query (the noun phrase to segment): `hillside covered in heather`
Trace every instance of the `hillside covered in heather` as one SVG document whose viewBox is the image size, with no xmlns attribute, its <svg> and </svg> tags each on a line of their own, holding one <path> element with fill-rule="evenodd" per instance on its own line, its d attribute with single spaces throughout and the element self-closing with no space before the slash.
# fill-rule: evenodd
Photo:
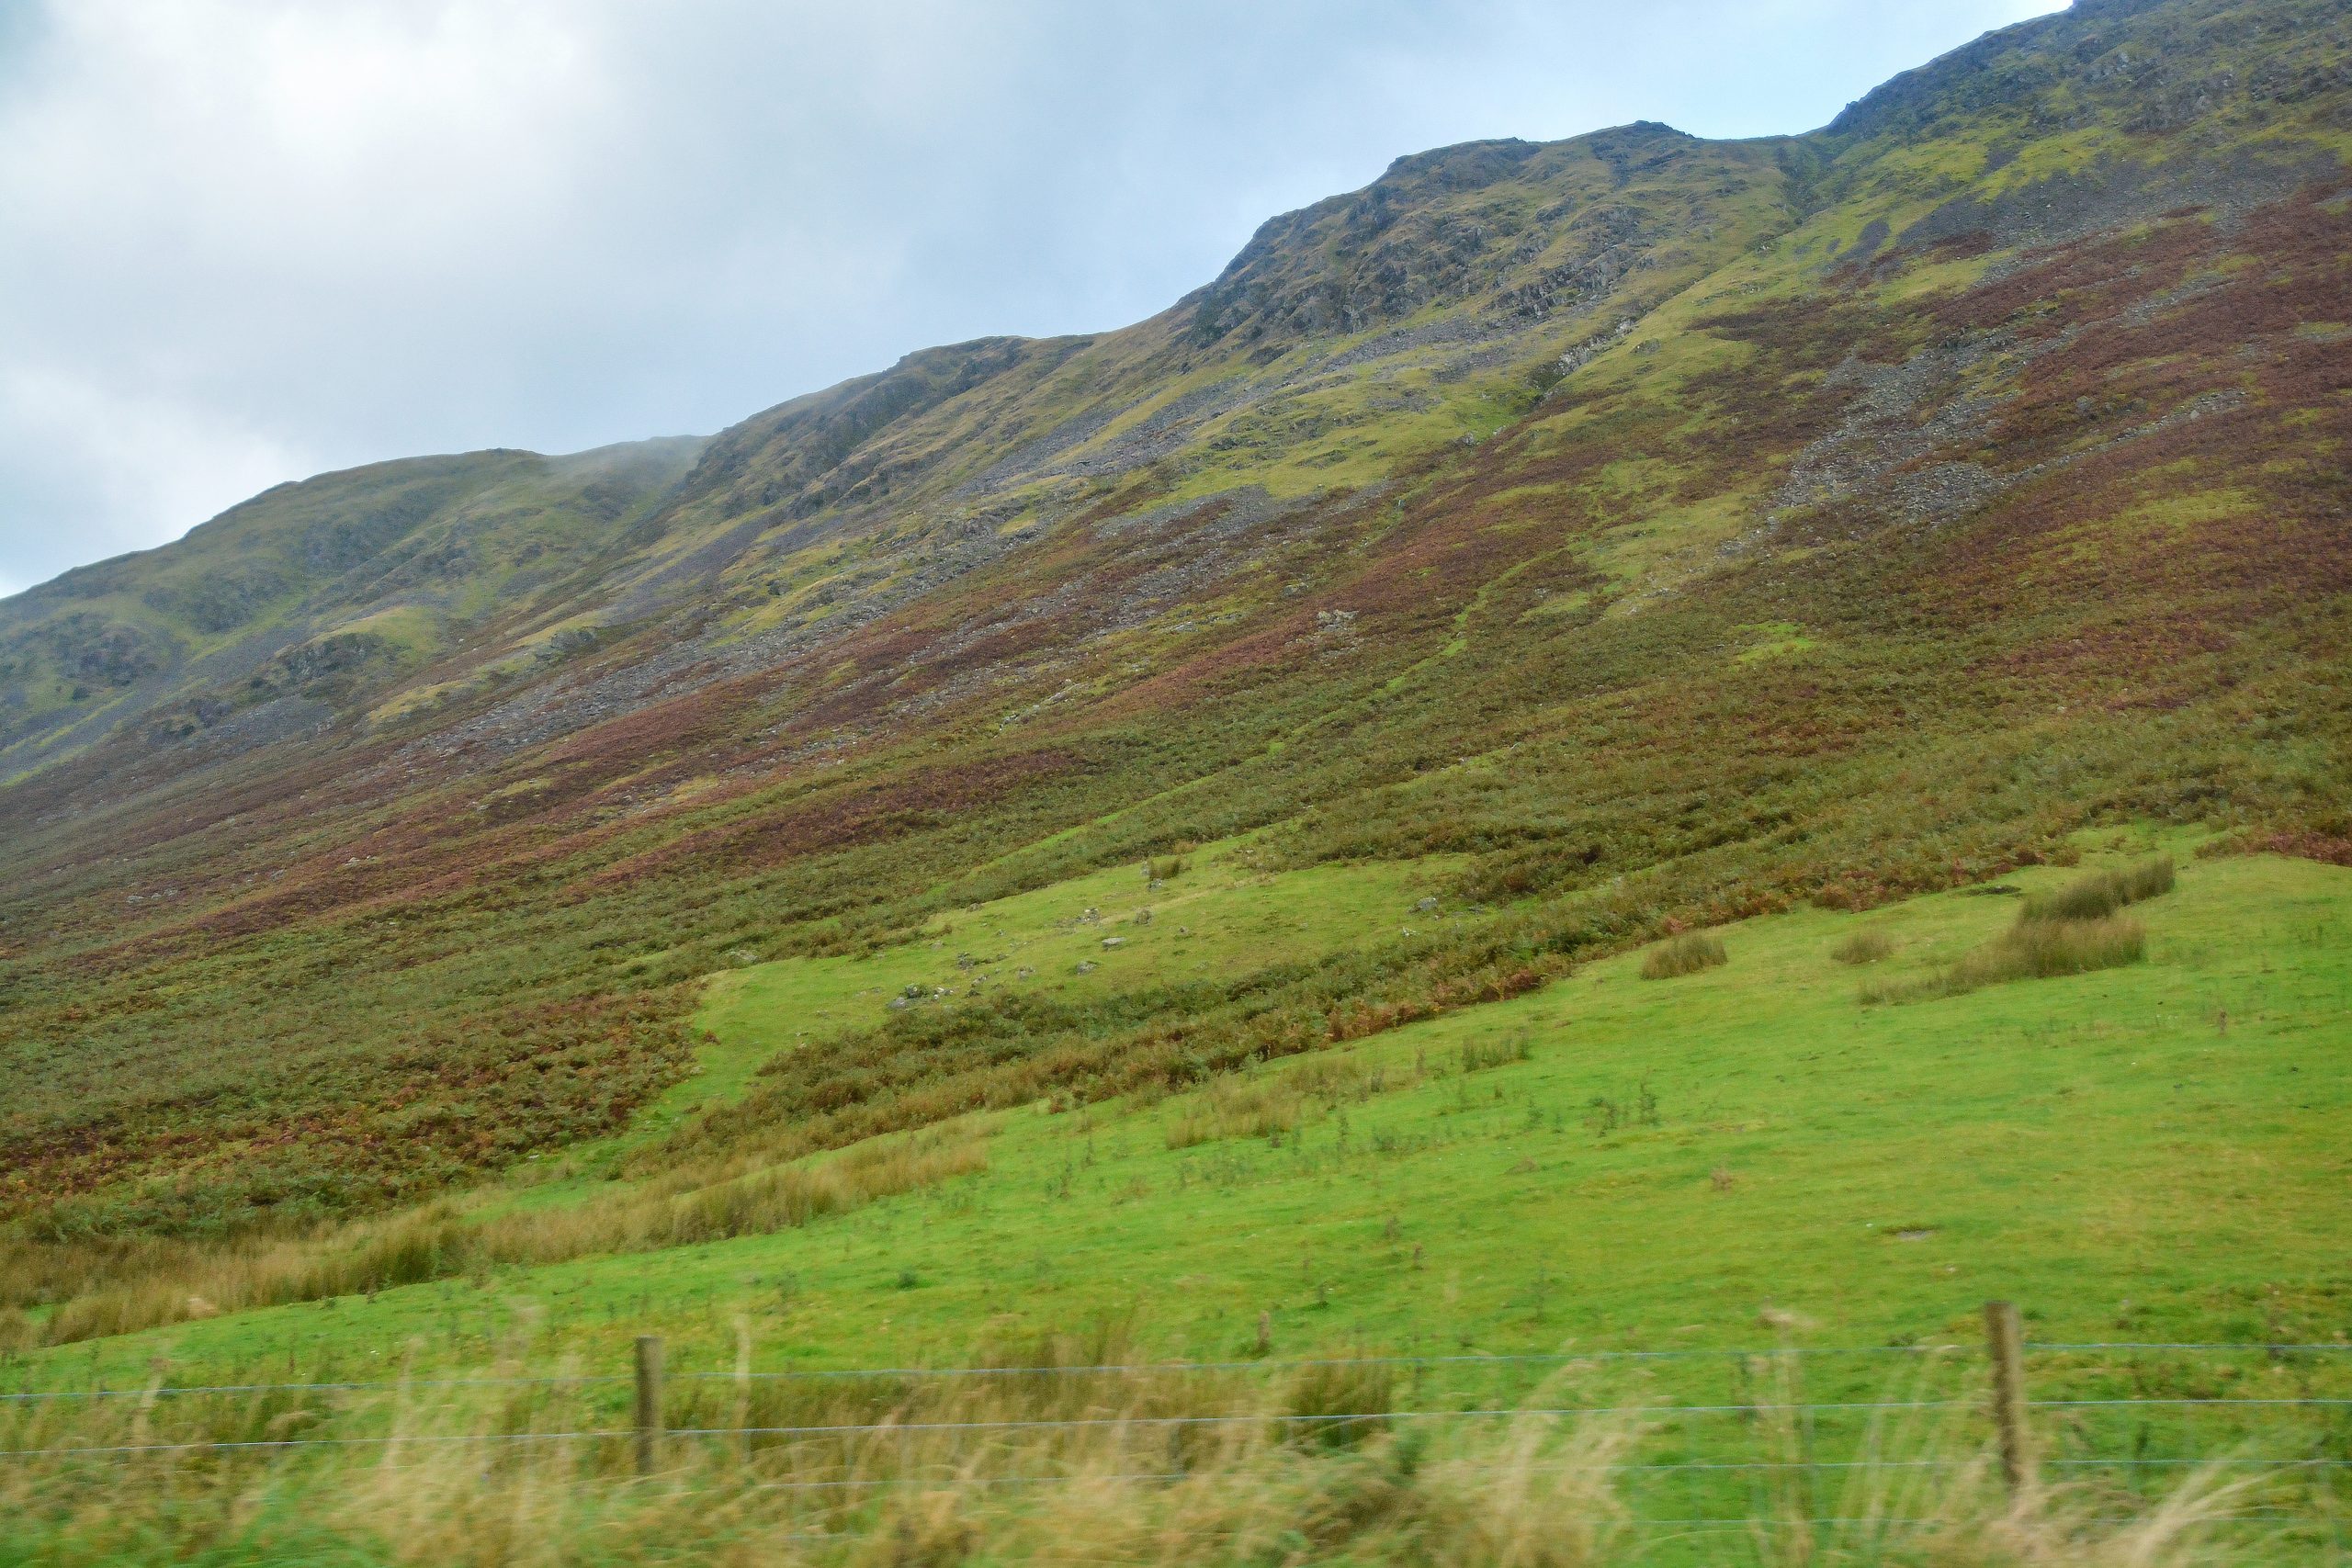
<svg viewBox="0 0 2352 1568">
<path fill-rule="evenodd" d="M 512 450 L 393 461 L 269 490 L 158 551 L 97 563 L 0 604 L 0 1210 L 22 1255 L 277 1231 L 390 1208 L 626 1133 L 614 1172 L 836 1147 L 972 1111 L 1164 1087 L 1544 987 L 1576 964 L 1677 930 L 1805 906 L 1857 910 L 2064 856 L 2086 827 L 2152 822 L 2207 846 L 2352 863 L 2352 11 L 2336 0 L 2086 0 L 1899 76 L 1811 134 L 1715 143 L 1644 123 L 1554 143 L 1478 142 L 1401 158 L 1374 186 L 1271 220 L 1217 277 L 1149 321 L 1104 335 L 940 346 L 718 433 L 552 458 Z M 1033 963 L 955 923 L 973 908 L 1109 873 L 1180 890 L 1206 852 L 1300 898 L 1282 924 L 1192 963 L 1143 964 L 1105 939 Z M 936 945 L 936 962 L 726 1041 L 709 1026 L 738 970 Z"/>
</svg>

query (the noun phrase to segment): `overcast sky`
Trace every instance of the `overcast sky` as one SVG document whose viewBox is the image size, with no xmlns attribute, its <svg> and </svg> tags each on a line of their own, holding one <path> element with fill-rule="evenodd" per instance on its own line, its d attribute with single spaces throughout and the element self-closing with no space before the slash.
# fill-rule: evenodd
<svg viewBox="0 0 2352 1568">
<path fill-rule="evenodd" d="M 269 483 L 381 457 L 503 445 L 558 452 L 650 434 L 709 431 L 923 345 L 994 333 L 1108 329 L 1149 315 L 1212 276 L 1265 217 L 1368 182 L 1396 155 L 1476 137 L 1555 138 L 1641 118 L 1715 137 L 1809 130 L 1885 76 L 2058 0 L 0 0 L 0 594 L 81 562 L 160 543 Z"/>
</svg>

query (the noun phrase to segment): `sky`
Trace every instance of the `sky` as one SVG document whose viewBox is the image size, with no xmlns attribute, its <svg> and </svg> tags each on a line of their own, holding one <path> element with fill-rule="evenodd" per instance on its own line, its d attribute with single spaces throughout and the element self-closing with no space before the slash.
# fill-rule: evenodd
<svg viewBox="0 0 2352 1568">
<path fill-rule="evenodd" d="M 0 0 L 0 595 L 84 562 L 160 544 L 271 483 L 385 457 L 503 446 L 560 453 L 641 436 L 708 432 L 922 346 L 989 334 L 1100 331 L 1148 317 L 1213 276 L 1264 218 L 1370 182 L 1395 156 L 1475 138 L 1552 139 L 1641 118 L 1717 138 L 1811 130 L 1877 83 L 1993 28 L 2060 8 L 2059 0 Z"/>
</svg>

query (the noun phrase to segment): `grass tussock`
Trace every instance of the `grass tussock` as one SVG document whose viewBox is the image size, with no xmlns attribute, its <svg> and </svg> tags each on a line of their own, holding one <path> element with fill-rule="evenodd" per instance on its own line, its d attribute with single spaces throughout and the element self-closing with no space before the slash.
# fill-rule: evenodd
<svg viewBox="0 0 2352 1568">
<path fill-rule="evenodd" d="M 2176 883 L 2176 863 L 2165 854 L 2119 871 L 2098 873 L 2080 877 L 2052 893 L 2029 897 L 2021 908 L 2020 922 L 2090 921 L 2105 919 L 2130 905 L 2171 892 Z"/>
<path fill-rule="evenodd" d="M 986 1169 L 989 1151 L 983 1136 L 944 1132 L 858 1145 L 827 1159 L 787 1166 L 690 1170 L 563 1207 L 474 1215 L 447 1201 L 314 1236 L 248 1241 L 201 1251 L 175 1245 L 83 1258 L 86 1269 L 110 1268 L 96 1287 L 75 1292 L 69 1249 L 20 1246 L 9 1256 L 40 1260 L 42 1276 L 62 1303 L 38 1323 L 20 1311 L 0 1318 L 0 1346 L 73 1343 L 246 1309 L 365 1293 L 504 1266 L 538 1267 L 598 1254 L 645 1251 L 777 1231 Z"/>
<path fill-rule="evenodd" d="M 1830 958 L 1840 964 L 1858 966 L 1880 962 L 1892 955 L 1897 947 L 1894 939 L 1881 930 L 1866 929 L 1853 932 L 1834 944 L 1829 951 Z"/>
<path fill-rule="evenodd" d="M 1722 941 L 1705 932 L 1694 931 L 1676 936 L 1652 949 L 1645 956 L 1639 971 L 1643 978 L 1654 980 L 1683 976 L 1725 964 L 1727 959 Z"/>
<path fill-rule="evenodd" d="M 1634 1470 L 1652 1454 L 1645 1420 L 1553 1382 L 1532 1391 L 1521 1414 L 1486 1422 L 1342 1420 L 1391 1408 L 1385 1369 L 1327 1363 L 1290 1368 L 1265 1382 L 1230 1375 L 1011 1376 L 958 1382 L 815 1380 L 677 1383 L 663 1416 L 670 1430 L 765 1428 L 750 1436 L 671 1437 L 652 1477 L 634 1477 L 628 1440 L 524 1444 L 499 1440 L 516 1432 L 605 1429 L 617 1423 L 592 1385 L 560 1382 L 489 1391 L 422 1385 L 318 1397 L 266 1389 L 194 1401 L 39 1403 L 0 1409 L 0 1445 L 14 1450 L 308 1435 L 358 1440 L 258 1457 L 162 1449 L 130 1461 L 25 1457 L 0 1470 L 0 1504 L 11 1520 L 0 1561 L 81 1568 L 127 1562 L 363 1562 L 396 1568 L 507 1568 L 561 1562 L 807 1565 L 1123 1562 L 1176 1568 L 1237 1563 L 1385 1562 L 1489 1568 L 1617 1568 L 1656 1559 Z M 2057 1487 L 2012 1503 L 1973 1432 L 1943 1425 L 1873 1437 L 1838 1483 L 1665 1490 L 1648 1506 L 1720 1517 L 1739 1561 L 1984 1568 L 2248 1568 L 2282 1562 L 2276 1540 L 2229 1524 L 2256 1495 L 2202 1474 L 2156 1497 Z M 1793 1409 L 1763 1406 L 1740 1452 L 1777 1453 L 1800 1442 Z M 1076 1346 L 1038 1366 L 1086 1367 L 1090 1349 Z"/>
<path fill-rule="evenodd" d="M 2112 890 L 2103 886 L 2111 881 L 2132 886 L 2123 876 L 2085 878 L 2044 900 L 2028 904 L 2009 929 L 1927 977 L 1868 984 L 1860 994 L 1865 1005 L 1897 1003 L 1959 995 L 1988 986 L 2026 979 L 2060 977 L 2142 963 L 2147 947 L 2144 928 L 2134 918 L 2112 913 L 2075 916 L 2051 912 L 2061 908 L 2099 908 Z M 2168 860 L 2161 863 L 2164 886 L 2170 886 L 2171 866 Z M 2154 886 L 2153 876 L 2137 885 Z"/>
<path fill-rule="evenodd" d="M 1170 1101 L 1165 1126 L 1167 1147 L 1175 1150 L 1235 1138 L 1262 1138 L 1279 1143 L 1345 1102 L 1367 1099 L 1389 1087 L 1390 1075 L 1385 1069 L 1367 1070 L 1351 1055 L 1335 1053 L 1309 1056 L 1286 1071 L 1226 1077 L 1213 1080 L 1205 1089 Z"/>
<path fill-rule="evenodd" d="M 2145 955 L 2145 931 L 2138 920 L 2118 915 L 2091 920 L 2024 920 L 1941 970 L 1923 978 L 1866 985 L 1860 994 L 1865 1004 L 1897 1003 L 1959 995 L 1988 986 L 2023 979 L 2057 977 L 2140 963 Z"/>
<path fill-rule="evenodd" d="M 1532 1033 L 1521 1028 L 1502 1035 L 1465 1041 L 1460 1049 L 1458 1058 L 1460 1071 L 1465 1075 L 1529 1060 L 1532 1057 Z"/>
</svg>

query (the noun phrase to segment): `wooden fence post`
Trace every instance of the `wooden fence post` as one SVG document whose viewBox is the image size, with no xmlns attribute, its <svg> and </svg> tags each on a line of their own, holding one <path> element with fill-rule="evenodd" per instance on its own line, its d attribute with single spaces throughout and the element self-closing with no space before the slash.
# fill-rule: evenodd
<svg viewBox="0 0 2352 1568">
<path fill-rule="evenodd" d="M 748 1465 L 752 1456 L 752 1440 L 750 1433 L 752 1399 L 752 1327 L 748 1316 L 739 1314 L 735 1321 L 737 1349 L 735 1367 L 735 1387 L 734 1425 L 739 1431 L 740 1460 Z"/>
<path fill-rule="evenodd" d="M 1257 1334 L 1257 1353 L 1262 1357 L 1270 1352 L 1272 1337 L 1271 1311 L 1261 1310 L 1259 1317 Z"/>
<path fill-rule="evenodd" d="M 2022 1351 L 2023 1337 L 2019 1313 L 2014 1303 L 1996 1301 L 1985 1303 L 1984 1314 L 1993 1379 L 1993 1413 L 1997 1429 L 2004 1477 L 2013 1495 L 2023 1495 L 2038 1486 L 2036 1458 L 2028 1422 Z"/>
<path fill-rule="evenodd" d="M 639 1475 L 650 1475 L 658 1466 L 662 1429 L 663 1342 L 659 1336 L 639 1336 L 635 1342 L 635 1447 L 636 1467 Z"/>
</svg>

